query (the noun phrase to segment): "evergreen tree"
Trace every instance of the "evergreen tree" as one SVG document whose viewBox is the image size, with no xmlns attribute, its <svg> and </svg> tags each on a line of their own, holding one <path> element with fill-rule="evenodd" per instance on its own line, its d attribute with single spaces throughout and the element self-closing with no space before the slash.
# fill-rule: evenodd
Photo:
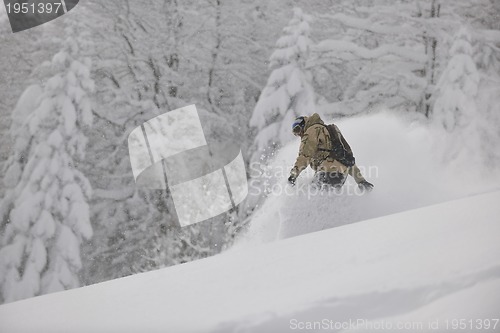
<svg viewBox="0 0 500 333">
<path fill-rule="evenodd" d="M 457 33 L 453 44 L 449 51 L 449 60 L 445 69 L 439 80 L 436 88 L 435 97 L 436 97 L 433 109 L 433 117 L 434 121 L 445 129 L 449 134 L 450 145 L 446 158 L 456 158 L 460 155 L 466 154 L 468 159 L 478 158 L 477 153 L 480 146 L 477 124 L 477 118 L 478 114 L 476 106 L 475 98 L 477 94 L 480 77 L 472 56 L 471 36 L 467 28 L 463 28 Z"/>
<path fill-rule="evenodd" d="M 309 57 L 312 42 L 309 37 L 311 16 L 307 15 L 299 8 L 294 8 L 293 17 L 283 30 L 284 34 L 276 43 L 277 48 L 270 57 L 270 66 L 272 72 L 262 93 L 255 107 L 250 123 L 258 132 L 255 139 L 252 161 L 267 160 L 278 148 L 292 139 L 290 125 L 297 116 L 304 114 L 312 114 L 315 110 L 315 96 L 311 81 L 311 74 L 306 68 L 306 63 Z"/>
<path fill-rule="evenodd" d="M 90 76 L 90 60 L 82 56 L 85 37 L 80 35 L 72 28 L 67 28 L 62 48 L 53 58 L 50 64 L 53 75 L 40 87 L 30 86 L 18 103 L 13 124 L 16 155 L 21 161 L 9 163 L 7 173 L 15 176 L 7 191 L 8 202 L 3 207 L 2 216 L 6 221 L 5 231 L 0 252 L 0 290 L 2 299 L 7 302 L 52 292 L 73 288 L 79 285 L 78 273 L 82 266 L 80 255 L 80 246 L 83 240 L 88 240 L 92 235 L 88 202 L 92 190 L 87 179 L 78 169 L 78 162 L 84 157 L 87 141 L 84 129 L 92 124 L 92 113 L 89 95 L 94 90 L 94 83 Z"/>
</svg>

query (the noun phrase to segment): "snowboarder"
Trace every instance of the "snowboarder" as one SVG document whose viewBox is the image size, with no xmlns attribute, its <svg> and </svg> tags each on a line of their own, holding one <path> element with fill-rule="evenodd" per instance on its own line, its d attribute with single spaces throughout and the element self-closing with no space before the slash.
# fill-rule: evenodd
<svg viewBox="0 0 500 333">
<path fill-rule="evenodd" d="M 315 172 L 315 182 L 319 185 L 327 184 L 335 188 L 341 188 L 345 182 L 348 174 L 353 177 L 361 190 L 371 191 L 374 185 L 370 183 L 362 176 L 360 169 L 355 164 L 355 160 L 352 151 L 337 126 L 333 124 L 329 125 L 325 125 L 318 114 L 315 113 L 309 117 L 301 116 L 296 118 L 292 125 L 293 134 L 301 137 L 301 142 L 298 156 L 294 166 L 291 171 L 288 180 L 290 184 L 295 185 L 296 180 L 300 173 L 309 165 Z"/>
</svg>

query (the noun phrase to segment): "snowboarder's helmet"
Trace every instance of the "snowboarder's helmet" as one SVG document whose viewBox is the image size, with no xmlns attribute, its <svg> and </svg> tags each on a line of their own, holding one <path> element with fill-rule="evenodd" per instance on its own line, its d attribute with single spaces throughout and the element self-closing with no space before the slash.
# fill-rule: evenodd
<svg viewBox="0 0 500 333">
<path fill-rule="evenodd" d="M 292 131 L 295 136 L 300 135 L 300 133 L 304 131 L 305 123 L 305 117 L 301 116 L 300 116 L 296 118 L 292 125 Z"/>
</svg>

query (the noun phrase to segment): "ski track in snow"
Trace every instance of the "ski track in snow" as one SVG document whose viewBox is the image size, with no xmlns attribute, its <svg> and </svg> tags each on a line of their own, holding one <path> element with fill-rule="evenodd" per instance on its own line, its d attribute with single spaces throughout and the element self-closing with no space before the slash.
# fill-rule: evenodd
<svg viewBox="0 0 500 333">
<path fill-rule="evenodd" d="M 421 317 L 413 315 L 417 320 L 411 320 L 413 312 L 418 313 L 420 309 L 433 306 L 435 302 L 441 302 L 465 291 L 473 290 L 479 286 L 493 284 L 493 293 L 500 291 L 500 265 L 475 273 L 457 277 L 453 280 L 438 284 L 432 284 L 420 287 L 405 289 L 395 289 L 383 291 L 377 291 L 354 295 L 342 298 L 334 297 L 311 304 L 307 309 L 283 316 L 278 316 L 273 313 L 261 314 L 257 316 L 251 316 L 236 323 L 224 323 L 213 333 L 246 332 L 290 332 L 290 318 L 301 318 L 310 322 L 320 322 L 326 318 L 335 318 L 336 322 L 346 323 L 359 320 L 377 322 L 389 315 L 402 318 L 397 320 L 402 323 L 423 322 Z M 474 320 L 486 315 L 483 311 L 477 317 L 470 316 L 470 307 L 467 307 L 461 318 Z M 496 318 L 494 310 L 485 308 L 484 301 L 489 301 L 483 297 L 482 310 L 491 311 L 490 318 Z M 340 329 L 329 329 L 328 332 L 344 332 Z M 456 319 L 457 313 L 447 318 L 448 319 Z M 493 309 L 499 306 L 498 302 L 493 302 Z M 363 327 L 359 327 L 353 331 L 363 331 Z M 435 318 L 429 317 L 427 323 Z M 385 322 L 391 319 L 384 319 Z M 313 330 L 318 332 L 323 330 Z M 446 305 L 451 307 L 453 304 Z M 353 330 L 349 329 L 345 332 Z"/>
</svg>

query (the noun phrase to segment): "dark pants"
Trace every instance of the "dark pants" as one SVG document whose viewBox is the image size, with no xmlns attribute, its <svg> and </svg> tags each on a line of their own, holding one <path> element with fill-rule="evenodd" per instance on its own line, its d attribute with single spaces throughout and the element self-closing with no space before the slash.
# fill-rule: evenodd
<svg viewBox="0 0 500 333">
<path fill-rule="evenodd" d="M 346 175 L 342 173 L 336 172 L 327 172 L 321 171 L 316 173 L 315 178 L 316 183 L 321 186 L 322 185 L 329 185 L 335 188 L 341 188 L 345 182 L 346 180 Z"/>
</svg>

